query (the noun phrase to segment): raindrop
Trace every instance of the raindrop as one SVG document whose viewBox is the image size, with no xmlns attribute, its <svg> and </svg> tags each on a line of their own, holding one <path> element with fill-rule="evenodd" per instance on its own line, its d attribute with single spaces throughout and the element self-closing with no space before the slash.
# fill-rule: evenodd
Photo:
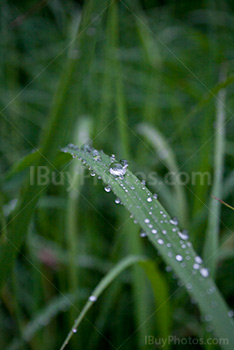
<svg viewBox="0 0 234 350">
<path fill-rule="evenodd" d="M 202 268 L 200 269 L 200 273 L 204 278 L 205 276 L 205 278 L 209 276 L 209 272 L 207 268 Z"/>
<path fill-rule="evenodd" d="M 162 232 L 165 236 L 167 233 L 167 231 L 166 230 L 162 230 Z"/>
<path fill-rule="evenodd" d="M 178 254 L 177 256 L 176 254 L 176 260 L 180 262 L 181 260 L 182 262 L 183 258 L 182 256 Z"/>
<path fill-rule="evenodd" d="M 201 267 L 200 266 L 198 263 L 195 263 L 193 266 L 194 269 L 197 270 Z"/>
<path fill-rule="evenodd" d="M 147 202 L 152 202 L 152 198 L 150 197 L 148 197 L 147 200 Z"/>
<path fill-rule="evenodd" d="M 157 234 L 158 230 L 157 232 L 157 229 L 153 229 L 152 232 L 153 234 Z"/>
<path fill-rule="evenodd" d="M 170 222 L 172 225 L 176 225 L 177 227 L 178 223 L 178 219 L 175 217 L 171 219 L 170 218 Z"/>
<path fill-rule="evenodd" d="M 187 240 L 188 238 L 188 236 L 187 231 L 183 230 L 185 231 L 180 232 L 182 231 L 178 231 L 178 236 L 183 240 Z"/>
<path fill-rule="evenodd" d="M 145 219 L 144 221 L 145 223 L 149 223 L 151 221 L 149 219 Z"/>
<path fill-rule="evenodd" d="M 104 189 L 106 192 L 110 192 L 111 191 L 111 187 L 112 186 L 108 185 L 104 187 Z"/>
<path fill-rule="evenodd" d="M 156 199 L 158 198 L 158 194 L 156 192 L 154 195 L 153 193 L 153 198 Z"/>
<path fill-rule="evenodd" d="M 111 175 L 119 177 L 120 176 L 124 176 L 126 172 L 128 165 L 129 164 L 122 165 L 121 163 L 115 162 L 110 165 L 109 171 Z"/>
<path fill-rule="evenodd" d="M 96 173 L 95 172 L 91 172 L 90 174 L 92 177 L 96 176 Z"/>
<path fill-rule="evenodd" d="M 73 333 L 77 333 L 77 329 L 75 328 L 73 328 L 72 331 Z"/>
<path fill-rule="evenodd" d="M 120 204 L 121 202 L 122 201 L 118 198 L 116 198 L 115 201 L 116 204 Z"/>
<path fill-rule="evenodd" d="M 163 245 L 164 243 L 165 242 L 161 239 L 158 239 L 158 244 Z"/>
<path fill-rule="evenodd" d="M 144 232 L 141 232 L 140 234 L 141 235 L 139 236 L 143 238 L 147 236 L 148 235 Z"/>
<path fill-rule="evenodd" d="M 112 154 L 111 157 L 110 157 L 112 162 L 114 162 L 116 159 L 114 154 Z"/>
<path fill-rule="evenodd" d="M 96 302 L 97 298 L 96 296 L 92 295 L 89 297 L 89 301 L 94 302 Z"/>
<path fill-rule="evenodd" d="M 195 260 L 198 264 L 202 264 L 202 260 L 200 256 L 197 256 L 196 255 Z"/>
<path fill-rule="evenodd" d="M 172 270 L 171 266 L 166 266 L 166 268 L 165 268 L 167 272 L 173 271 Z"/>
<path fill-rule="evenodd" d="M 89 145 L 83 145 L 82 147 L 81 145 L 81 150 L 85 151 L 86 152 L 91 152 L 91 149 Z"/>
<path fill-rule="evenodd" d="M 231 319 L 234 315 L 234 311 L 232 310 L 231 309 L 228 313 L 228 315 Z"/>
</svg>

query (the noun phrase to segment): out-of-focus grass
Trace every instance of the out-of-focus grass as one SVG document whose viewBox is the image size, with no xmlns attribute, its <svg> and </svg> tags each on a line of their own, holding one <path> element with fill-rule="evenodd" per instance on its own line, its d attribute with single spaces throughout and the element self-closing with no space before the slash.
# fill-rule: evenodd
<svg viewBox="0 0 234 350">
<path fill-rule="evenodd" d="M 22 197 L 22 186 L 28 176 L 31 160 L 38 162 L 37 153 L 31 155 L 8 177 L 9 171 L 19 159 L 37 147 L 51 162 L 54 158 L 57 147 L 77 140 L 78 134 L 74 134 L 79 121 L 84 118 L 90 120 L 89 132 L 95 146 L 110 154 L 115 152 L 119 158 L 127 157 L 133 170 L 146 180 L 151 190 L 161 191 L 160 199 L 172 216 L 179 210 L 174 196 L 170 202 L 170 193 L 174 192 L 176 186 L 154 183 L 149 175 L 157 171 L 157 178 L 164 179 L 167 171 L 152 145 L 140 141 L 135 128 L 144 121 L 161 132 L 176 158 L 179 171 L 190 175 L 200 172 L 211 174 L 218 170 L 213 161 L 221 148 L 215 146 L 215 115 L 219 88 L 225 88 L 226 138 L 226 154 L 224 158 L 223 186 L 220 197 L 233 207 L 233 120 L 230 112 L 233 108 L 233 70 L 232 66 L 233 48 L 233 5 L 229 2 L 202 4 L 195 2 L 166 3 L 160 6 L 150 1 L 116 3 L 105 11 L 110 2 L 85 1 L 85 8 L 72 1 L 67 2 L 51 1 L 14 28 L 10 23 L 32 6 L 27 2 L 8 2 L 3 3 L 1 12 L 0 105 L 2 113 L 0 123 L 1 189 L 0 210 L 1 241 L 5 241 L 4 235 L 16 236 L 22 254 L 17 254 L 14 272 L 6 267 L 12 265 L 11 257 L 16 255 L 15 247 L 8 245 L 1 258 L 0 276 L 8 279 L 1 290 L 0 329 L 0 348 L 6 349 L 13 340 L 16 348 L 24 348 L 17 339 L 20 333 L 29 335 L 30 323 L 35 331 L 32 336 L 25 339 L 31 349 L 58 349 L 72 324 L 71 319 L 77 314 L 72 307 L 64 313 L 60 310 L 48 318 L 47 307 L 64 293 L 72 292 L 71 299 L 80 310 L 85 299 L 112 265 L 128 254 L 142 253 L 152 259 L 165 280 L 170 293 L 176 291 L 178 281 L 166 271 L 161 259 L 144 240 L 137 239 L 139 227 L 130 223 L 122 226 L 123 220 L 127 219 L 122 209 L 114 204 L 111 195 L 105 194 L 100 184 L 91 184 L 94 180 L 88 176 L 84 182 L 73 183 L 79 192 L 78 201 L 74 197 L 76 191 L 66 191 L 70 186 L 66 178 L 63 185 L 50 184 L 41 192 L 42 198 L 36 203 L 30 203 L 34 193 L 33 187 L 29 186 L 24 201 L 15 201 Z M 92 324 L 117 347 L 133 333 L 157 302 L 147 281 L 138 274 L 137 266 L 134 272 L 124 273 L 87 315 Z M 198 175 L 193 183 L 191 179 L 183 188 L 187 201 L 187 228 L 197 251 L 203 251 L 210 207 L 213 181 L 208 184 L 206 175 L 202 185 Z M 220 236 L 218 263 L 216 267 L 217 282 L 226 301 L 233 308 L 232 296 L 234 289 L 232 281 L 233 262 L 232 247 L 233 213 L 223 205 L 216 218 L 216 236 Z M 197 308 L 180 288 L 170 301 L 171 313 L 165 316 L 172 325 L 172 335 L 198 337 L 203 335 L 203 325 L 199 320 Z M 97 348 L 107 346 L 105 339 L 97 335 L 95 329 L 84 323 L 70 345 L 70 349 L 83 348 Z M 144 334 L 160 338 L 162 329 L 152 317 L 122 348 L 141 348 Z M 219 83 L 219 71 L 224 62 L 228 68 L 226 81 Z M 15 215 L 15 205 L 22 207 L 23 203 L 29 204 L 12 223 L 6 226 Z M 65 165 L 64 159 L 57 159 L 53 164 L 60 172 Z M 81 33 L 70 47 L 64 50 L 77 30 Z M 64 170 L 73 169 L 70 173 L 75 171 L 73 164 Z M 144 288 L 136 289 L 143 280 Z M 43 166 L 48 163 L 40 155 Z M 95 20 L 95 17 L 104 9 L 103 14 Z M 58 177 L 62 179 L 57 170 L 52 169 Z M 35 195 L 43 188 L 38 186 Z M 136 16 L 124 4 L 130 7 Z M 1 247 L 0 254 L 5 250 Z"/>
</svg>

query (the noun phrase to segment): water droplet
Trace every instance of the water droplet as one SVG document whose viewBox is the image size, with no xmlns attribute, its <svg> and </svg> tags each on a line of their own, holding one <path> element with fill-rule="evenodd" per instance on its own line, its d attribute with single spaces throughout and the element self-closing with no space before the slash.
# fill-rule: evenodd
<svg viewBox="0 0 234 350">
<path fill-rule="evenodd" d="M 95 161 L 100 161 L 101 159 L 99 152 L 97 150 L 93 150 L 92 154 Z"/>
<path fill-rule="evenodd" d="M 96 302 L 97 298 L 96 296 L 92 295 L 89 297 L 89 301 L 94 302 Z"/>
<path fill-rule="evenodd" d="M 91 172 L 90 174 L 92 177 L 96 176 L 96 173 L 95 172 Z"/>
<path fill-rule="evenodd" d="M 171 219 L 170 218 L 170 222 L 172 225 L 176 225 L 177 227 L 178 223 L 178 219 L 175 217 Z"/>
<path fill-rule="evenodd" d="M 111 164 L 109 170 L 110 174 L 114 176 L 118 177 L 122 176 L 121 177 L 125 175 L 128 165 L 129 164 L 123 165 L 121 163 L 115 162 Z"/>
<path fill-rule="evenodd" d="M 82 145 L 81 147 L 81 151 L 82 150 L 86 152 L 89 152 L 90 154 L 91 150 L 91 149 L 89 145 Z"/>
<path fill-rule="evenodd" d="M 209 272 L 207 268 L 202 268 L 200 269 L 200 273 L 204 278 L 205 276 L 205 278 L 209 276 Z"/>
<path fill-rule="evenodd" d="M 162 230 L 162 232 L 165 236 L 167 233 L 167 231 L 166 230 Z"/>
<path fill-rule="evenodd" d="M 156 192 L 154 195 L 153 193 L 153 198 L 156 199 L 158 198 L 158 194 Z"/>
<path fill-rule="evenodd" d="M 113 154 L 112 153 L 111 157 L 110 157 L 112 162 L 114 162 L 116 159 L 115 155 Z"/>
<path fill-rule="evenodd" d="M 72 331 L 73 333 L 77 333 L 77 329 L 75 328 L 73 328 Z"/>
<path fill-rule="evenodd" d="M 158 239 L 158 244 L 163 245 L 164 243 L 165 242 L 161 239 Z"/>
<path fill-rule="evenodd" d="M 231 319 L 234 315 L 234 311 L 232 310 L 231 309 L 228 313 L 228 315 Z"/>
<path fill-rule="evenodd" d="M 194 269 L 197 270 L 201 267 L 200 266 L 198 263 L 195 263 L 193 266 Z"/>
<path fill-rule="evenodd" d="M 165 268 L 167 272 L 171 272 L 172 270 L 171 266 L 166 266 L 166 268 Z"/>
<path fill-rule="evenodd" d="M 144 232 L 141 232 L 140 234 L 141 235 L 139 236 L 143 238 L 147 236 L 148 235 Z"/>
<path fill-rule="evenodd" d="M 116 204 L 120 204 L 121 202 L 122 201 L 118 198 L 116 198 L 115 201 Z"/>
<path fill-rule="evenodd" d="M 197 256 L 196 255 L 195 260 L 198 264 L 202 264 L 202 260 L 200 256 Z"/>
<path fill-rule="evenodd" d="M 144 221 L 145 223 L 149 223 L 151 221 L 149 219 L 145 219 Z"/>
<path fill-rule="evenodd" d="M 181 260 L 182 262 L 183 258 L 182 256 L 178 254 L 177 256 L 176 254 L 176 260 L 180 262 Z"/>
<path fill-rule="evenodd" d="M 188 239 L 188 235 L 187 231 L 183 230 L 185 231 L 180 232 L 182 231 L 178 231 L 178 236 L 183 240 L 187 240 Z"/>
<path fill-rule="evenodd" d="M 147 200 L 147 202 L 152 202 L 152 198 L 150 197 L 148 197 Z"/>
<path fill-rule="evenodd" d="M 157 234 L 158 233 L 157 229 L 153 229 L 152 232 L 153 234 Z"/>
<path fill-rule="evenodd" d="M 112 186 L 108 185 L 104 187 L 104 189 L 106 192 L 110 192 L 111 191 L 111 187 Z"/>
</svg>

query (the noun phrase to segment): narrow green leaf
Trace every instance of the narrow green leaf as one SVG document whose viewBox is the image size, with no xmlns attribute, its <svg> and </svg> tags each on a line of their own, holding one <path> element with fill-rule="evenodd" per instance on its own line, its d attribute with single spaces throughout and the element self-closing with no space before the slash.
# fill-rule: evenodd
<svg viewBox="0 0 234 350">
<path fill-rule="evenodd" d="M 214 177 L 212 189 L 212 194 L 219 198 L 220 198 L 222 194 L 223 182 L 224 162 L 225 152 L 225 97 L 226 93 L 225 89 L 219 90 L 218 97 L 216 115 L 216 130 L 215 134 L 214 157 Z M 206 234 L 205 244 L 204 249 L 204 258 L 209 259 L 208 264 L 210 268 L 213 277 L 215 273 L 217 255 L 218 245 L 218 239 L 220 223 L 220 202 L 212 198 L 210 202 L 209 209 L 208 226 Z M 224 79 L 223 75 L 226 74 L 226 70 L 223 69 L 221 72 L 221 80 L 225 80 Z"/>
<path fill-rule="evenodd" d="M 201 312 L 212 326 L 216 336 L 228 339 L 229 344 L 222 345 L 222 348 L 231 350 L 234 346 L 233 324 L 228 315 L 228 309 L 223 299 L 213 281 L 209 276 L 209 271 L 202 263 L 201 259 L 194 251 L 191 242 L 188 241 L 186 234 L 180 231 L 176 221 L 171 218 L 160 203 L 140 181 L 128 170 L 126 170 L 126 165 L 116 164 L 110 157 L 103 153 L 85 146 L 81 149 L 71 145 L 63 149 L 64 152 L 69 153 L 74 157 L 78 158 L 94 172 L 103 179 L 104 183 L 109 185 L 114 193 L 129 211 L 135 217 L 153 245 L 161 254 L 166 263 L 171 266 L 190 294 L 197 303 Z M 117 176 L 117 167 L 121 170 L 123 176 Z"/>
<path fill-rule="evenodd" d="M 78 318 L 76 319 L 72 328 L 64 342 L 60 350 L 63 350 L 66 346 L 71 338 L 77 330 L 77 328 L 81 322 L 85 317 L 88 311 L 96 300 L 102 293 L 115 279 L 120 273 L 130 266 L 144 260 L 142 257 L 131 256 L 122 260 L 112 269 L 110 271 L 100 282 L 97 286 L 92 293 L 92 294 L 81 311 Z"/>
</svg>

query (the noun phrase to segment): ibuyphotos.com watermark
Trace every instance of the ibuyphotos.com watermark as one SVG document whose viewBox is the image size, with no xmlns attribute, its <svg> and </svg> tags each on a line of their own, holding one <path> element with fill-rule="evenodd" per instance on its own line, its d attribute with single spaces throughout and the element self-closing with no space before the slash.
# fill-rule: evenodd
<svg viewBox="0 0 234 350">
<path fill-rule="evenodd" d="M 151 335 L 146 335 L 144 341 L 145 345 L 150 345 L 159 346 L 157 347 L 163 348 L 168 345 L 229 345 L 229 341 L 228 338 L 202 338 L 184 337 L 180 338 L 176 336 L 171 336 L 173 335 L 163 338 L 157 338 Z"/>
<path fill-rule="evenodd" d="M 70 171 L 51 171 L 50 167 L 44 166 L 40 166 L 36 167 L 32 166 L 30 168 L 30 184 L 33 185 L 43 186 L 47 185 L 52 184 L 56 186 L 67 186 L 67 191 L 72 190 L 74 182 L 84 186 L 87 178 L 93 177 L 94 181 L 94 185 L 98 183 L 98 178 L 94 173 L 90 173 L 83 171 L 78 172 Z M 212 175 L 208 172 L 194 172 L 188 173 L 183 171 L 181 172 L 168 172 L 161 177 L 157 172 L 149 172 L 147 173 L 138 171 L 134 174 L 140 179 L 146 181 L 147 185 L 152 186 L 152 187 L 165 185 L 170 186 L 178 185 L 185 186 L 190 185 L 194 186 L 199 184 L 203 186 L 212 184 Z"/>
</svg>

